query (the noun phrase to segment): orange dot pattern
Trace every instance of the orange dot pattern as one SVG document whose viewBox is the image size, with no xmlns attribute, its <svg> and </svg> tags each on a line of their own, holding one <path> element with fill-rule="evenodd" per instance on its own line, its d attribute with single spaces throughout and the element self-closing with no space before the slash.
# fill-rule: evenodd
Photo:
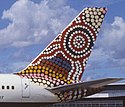
<svg viewBox="0 0 125 107">
<path fill-rule="evenodd" d="M 81 78 L 83 73 L 89 57 L 92 50 L 98 33 L 103 20 L 106 12 L 106 8 L 86 8 L 79 14 L 77 18 L 76 18 L 58 35 L 56 39 L 54 39 L 50 45 L 31 63 L 30 62 L 29 66 L 22 71 L 17 73 L 18 75 L 29 78 L 32 82 L 37 83 L 40 85 L 43 85 L 47 87 L 54 87 L 66 84 L 70 84 L 75 82 L 79 82 Z"/>
<path fill-rule="evenodd" d="M 57 86 L 61 84 L 61 85 L 68 84 L 69 84 L 73 81 L 71 80 L 67 80 L 68 74 L 68 73 L 71 69 L 70 63 L 66 62 L 66 60 L 62 60 L 62 57 L 60 55 L 62 54 L 58 55 L 57 56 L 59 57 L 55 57 L 53 58 L 48 60 L 44 59 L 42 59 L 40 64 L 34 66 L 30 66 L 26 69 L 21 72 L 17 73 L 17 74 L 22 76 L 25 77 L 26 77 L 32 80 L 32 82 L 37 83 L 41 84 L 39 85 L 44 85 L 48 87 L 53 87 Z"/>
</svg>

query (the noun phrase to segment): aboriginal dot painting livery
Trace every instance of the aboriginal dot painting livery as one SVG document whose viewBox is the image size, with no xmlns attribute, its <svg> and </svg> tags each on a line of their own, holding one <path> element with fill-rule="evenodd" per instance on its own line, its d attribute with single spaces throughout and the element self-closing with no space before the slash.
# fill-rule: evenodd
<svg viewBox="0 0 125 107">
<path fill-rule="evenodd" d="M 25 69 L 20 72 L 16 74 L 29 79 L 34 83 L 48 87 L 54 87 L 66 84 L 76 83 L 79 82 L 84 71 L 87 62 L 91 52 L 96 39 L 98 33 L 106 12 L 106 8 L 86 8 L 57 36 L 50 44 L 47 48 L 44 49 L 37 58 L 28 65 Z"/>
</svg>

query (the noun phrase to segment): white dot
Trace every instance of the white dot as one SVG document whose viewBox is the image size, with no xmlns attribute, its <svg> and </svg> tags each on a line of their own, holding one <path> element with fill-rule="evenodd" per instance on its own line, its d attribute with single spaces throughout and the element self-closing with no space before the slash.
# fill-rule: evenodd
<svg viewBox="0 0 125 107">
<path fill-rule="evenodd" d="M 88 22 L 91 20 L 88 18 L 85 20 Z"/>
<path fill-rule="evenodd" d="M 91 18 L 94 18 L 94 15 L 91 15 Z"/>
<path fill-rule="evenodd" d="M 97 12 L 95 10 L 94 15 L 97 15 Z"/>
</svg>

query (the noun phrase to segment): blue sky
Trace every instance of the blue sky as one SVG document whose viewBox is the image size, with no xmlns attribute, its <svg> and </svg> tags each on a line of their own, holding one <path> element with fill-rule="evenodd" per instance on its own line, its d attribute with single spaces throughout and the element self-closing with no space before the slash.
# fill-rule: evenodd
<svg viewBox="0 0 125 107">
<path fill-rule="evenodd" d="M 125 39 L 125 1 L 123 0 L 66 0 L 12 0 L 1 0 L 0 3 L 1 4 L 0 9 L 0 73 L 9 73 L 16 72 L 24 68 L 44 49 L 50 41 L 52 41 L 56 36 L 83 8 L 88 7 L 108 7 L 108 12 L 106 16 L 98 38 L 95 46 L 85 71 L 83 75 L 83 80 L 90 80 L 108 77 L 125 77 Z"/>
</svg>

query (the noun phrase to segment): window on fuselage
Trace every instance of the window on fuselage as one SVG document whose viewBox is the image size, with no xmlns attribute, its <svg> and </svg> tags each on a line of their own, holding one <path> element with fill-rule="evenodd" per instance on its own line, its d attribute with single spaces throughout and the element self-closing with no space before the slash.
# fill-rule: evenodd
<svg viewBox="0 0 125 107">
<path fill-rule="evenodd" d="M 6 87 L 3 85 L 1 86 L 2 90 L 7 89 L 7 90 L 11 89 L 14 90 L 16 88 L 13 86 L 6 86 Z"/>
<path fill-rule="evenodd" d="M 14 90 L 14 86 L 10 87 L 13 89 L 11 90 Z"/>
<path fill-rule="evenodd" d="M 5 87 L 9 90 L 9 86 Z"/>
<path fill-rule="evenodd" d="M 3 87 L 2 85 L 2 89 L 5 89 L 4 85 Z"/>
</svg>

